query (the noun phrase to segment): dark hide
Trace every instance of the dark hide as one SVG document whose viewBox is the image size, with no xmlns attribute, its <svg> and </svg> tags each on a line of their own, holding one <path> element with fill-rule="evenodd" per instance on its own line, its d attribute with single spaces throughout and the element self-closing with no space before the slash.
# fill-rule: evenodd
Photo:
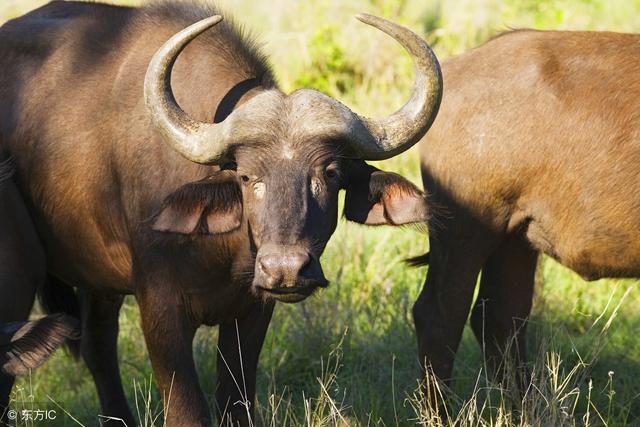
<svg viewBox="0 0 640 427">
<path fill-rule="evenodd" d="M 11 159 L 7 159 L 3 161 L 0 161 L 0 186 L 4 185 L 3 184 L 3 181 L 5 181 L 11 178 L 14 172 L 14 168 Z"/>
<path fill-rule="evenodd" d="M 425 254 L 409 258 L 405 261 L 409 266 L 414 267 L 420 267 L 424 266 L 429 265 L 429 252 L 425 253 Z"/>
<path fill-rule="evenodd" d="M 18 321 L 23 321 L 27 319 L 35 298 L 36 289 L 43 284 L 45 273 L 45 264 L 42 249 L 23 199 L 20 195 L 12 178 L 14 172 L 13 163 L 9 160 L 0 161 L 0 321 L 0 325 L 5 325 Z M 9 363 L 6 370 L 0 368 L 0 412 L 4 414 L 15 377 L 9 374 L 19 367 L 20 358 L 7 359 L 7 353 L 2 352 L 0 366 Z M 35 360 L 26 354 L 27 366 L 35 366 Z M 10 336 L 5 334 L 5 344 Z M 20 355 L 19 349 L 15 349 L 17 353 L 8 353 Z M 4 415 L 0 422 L 6 422 Z M 41 345 L 49 345 L 43 341 Z M 36 359 L 43 360 L 39 355 Z M 47 356 L 44 352 L 40 356 Z"/>
</svg>

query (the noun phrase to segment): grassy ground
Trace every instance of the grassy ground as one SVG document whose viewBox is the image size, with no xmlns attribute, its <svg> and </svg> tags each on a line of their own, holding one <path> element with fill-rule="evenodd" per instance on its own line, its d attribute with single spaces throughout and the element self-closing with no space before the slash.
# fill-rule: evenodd
<svg viewBox="0 0 640 427">
<path fill-rule="evenodd" d="M 418 367 L 410 308 L 421 288 L 426 270 L 407 270 L 400 260 L 427 250 L 427 237 L 411 229 L 368 229 L 342 221 L 322 261 L 333 286 L 313 299 L 298 305 L 279 305 L 262 353 L 258 395 L 259 415 L 264 425 L 422 424 L 435 425 L 436 421 L 426 416 L 415 395 Z M 351 18 L 355 12 L 366 11 L 388 17 L 425 34 L 442 60 L 462 51 L 509 27 L 596 29 L 636 31 L 640 30 L 640 2 L 636 0 L 526 1 L 506 0 L 400 0 L 308 1 L 276 0 L 261 2 L 224 0 L 219 2 L 262 36 L 284 89 L 311 85 L 342 99 L 361 112 L 372 115 L 384 114 L 399 106 L 406 97 L 412 80 L 410 60 L 389 40 Z M 609 280 L 587 283 L 547 258 L 540 263 L 536 301 L 531 321 L 529 343 L 534 379 L 520 415 L 506 398 L 511 390 L 487 379 L 479 347 L 467 329 L 457 356 L 451 415 L 461 425 L 640 425 L 640 311 L 640 288 L 635 281 Z M 60 411 L 51 398 L 79 422 L 88 426 L 97 425 L 98 400 L 87 369 L 60 352 L 50 363 L 17 384 L 15 400 L 44 402 Z M 151 384 L 151 373 L 139 325 L 138 313 L 134 301 L 128 301 L 121 316 L 120 360 L 128 395 L 140 412 L 143 425 L 155 425 L 151 417 L 160 413 L 160 400 Z M 215 381 L 215 329 L 202 329 L 197 336 L 195 352 L 203 386 L 212 399 Z M 417 158 L 413 150 L 382 165 L 419 182 Z M 5 0 L 0 5 L 0 16 L 9 19 L 42 2 Z M 73 425 L 77 422 L 61 415 L 48 425 Z"/>
</svg>

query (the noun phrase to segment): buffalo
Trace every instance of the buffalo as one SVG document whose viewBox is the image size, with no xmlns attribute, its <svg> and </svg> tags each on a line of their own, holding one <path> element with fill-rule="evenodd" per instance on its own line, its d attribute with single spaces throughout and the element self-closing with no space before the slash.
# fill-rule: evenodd
<svg viewBox="0 0 640 427">
<path fill-rule="evenodd" d="M 338 190 L 346 190 L 344 213 L 346 219 L 368 225 L 423 223 L 430 215 L 424 193 L 402 177 L 367 165 L 364 160 L 382 160 L 399 154 L 421 140 L 435 119 L 443 90 L 439 63 L 425 41 L 407 29 L 372 15 L 358 15 L 358 19 L 392 36 L 414 59 L 416 78 L 410 101 L 389 117 L 373 120 L 358 115 L 342 104 L 315 90 L 301 89 L 287 95 L 278 88 L 266 59 L 252 40 L 239 31 L 214 8 L 193 3 L 162 2 L 142 7 L 120 7 L 96 3 L 54 1 L 0 27 L 0 149 L 15 160 L 17 183 L 45 252 L 49 306 L 80 312 L 82 323 L 81 353 L 97 385 L 103 414 L 132 426 L 135 422 L 125 399 L 117 364 L 118 313 L 125 294 L 133 294 L 140 308 L 142 328 L 156 380 L 166 401 L 165 418 L 168 426 L 207 426 L 211 419 L 206 399 L 197 381 L 191 342 L 199 325 L 219 325 L 217 411 L 220 419 L 247 424 L 252 417 L 258 357 L 276 301 L 298 302 L 329 284 L 318 260 L 337 224 Z M 237 387 L 235 379 L 244 379 L 244 387 Z"/>
<path fill-rule="evenodd" d="M 640 87 L 637 71 L 640 66 L 640 35 L 605 32 L 574 32 L 517 30 L 500 35 L 487 43 L 443 64 L 445 94 L 438 118 L 420 146 L 422 175 L 425 188 L 443 213 L 430 219 L 430 254 L 413 262 L 430 264 L 424 288 L 413 308 L 421 362 L 441 379 L 450 380 L 455 354 L 470 310 L 472 330 L 485 349 L 487 360 L 495 367 L 508 347 L 517 365 L 524 363 L 526 322 L 531 310 L 537 259 L 543 252 L 588 280 L 610 277 L 640 277 Z M 473 304 L 476 279 L 482 269 L 479 293 Z"/>
</svg>

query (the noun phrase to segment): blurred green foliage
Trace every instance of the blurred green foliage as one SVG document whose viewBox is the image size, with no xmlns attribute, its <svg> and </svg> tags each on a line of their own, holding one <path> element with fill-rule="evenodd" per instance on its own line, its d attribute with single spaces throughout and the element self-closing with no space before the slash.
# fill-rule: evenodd
<svg viewBox="0 0 640 427">
<path fill-rule="evenodd" d="M 356 69 L 356 65 L 344 51 L 344 50 L 335 40 L 336 29 L 330 26 L 323 26 L 311 38 L 309 42 L 309 55 L 311 59 L 308 72 L 300 74 L 293 82 L 293 86 L 297 88 L 314 88 L 322 92 L 329 94 L 343 95 L 352 91 L 357 84 L 362 81 L 362 74 Z"/>
</svg>

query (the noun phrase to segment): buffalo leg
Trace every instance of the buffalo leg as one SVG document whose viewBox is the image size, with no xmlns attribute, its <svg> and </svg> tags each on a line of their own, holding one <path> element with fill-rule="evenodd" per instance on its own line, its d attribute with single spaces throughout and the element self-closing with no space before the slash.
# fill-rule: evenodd
<svg viewBox="0 0 640 427">
<path fill-rule="evenodd" d="M 257 367 L 259 356 L 273 311 L 274 305 L 259 303 L 245 317 L 233 322 L 222 323 L 219 328 L 219 342 L 217 367 L 218 375 L 218 385 L 216 394 L 218 417 L 222 425 L 250 425 L 253 418 Z"/>
<path fill-rule="evenodd" d="M 198 427 L 209 426 L 211 419 L 207 402 L 200 387 L 193 358 L 192 343 L 197 327 L 188 317 L 186 309 L 179 294 L 159 287 L 154 287 L 150 290 L 146 289 L 137 292 L 136 297 L 140 308 L 142 327 L 156 381 L 163 397 L 165 422 L 168 427 Z"/>
<path fill-rule="evenodd" d="M 45 281 L 45 260 L 42 248 L 25 205 L 14 183 L 10 180 L 0 182 L 0 323 L 27 320 L 35 298 L 36 289 Z M 4 416 L 9 401 L 9 397 L 14 381 L 12 376 L 0 374 L 0 422 L 5 421 Z"/>
<path fill-rule="evenodd" d="M 525 372 L 520 370 L 525 360 L 525 344 L 526 320 L 530 313 L 532 303 L 537 257 L 537 252 L 520 236 L 514 235 L 508 237 L 490 257 L 483 268 L 479 294 L 471 316 L 471 324 L 475 335 L 485 351 L 485 356 L 489 366 L 496 374 L 502 374 L 497 368 L 503 365 L 503 358 L 508 351 L 517 373 L 518 386 L 522 389 Z"/>
<path fill-rule="evenodd" d="M 480 226 L 467 221 L 469 233 L 464 233 L 459 226 L 456 228 L 443 226 L 444 230 L 456 230 L 456 233 L 431 233 L 430 242 L 430 264 L 425 284 L 413 308 L 414 323 L 416 328 L 421 366 L 431 371 L 439 379 L 446 383 L 450 381 L 455 356 L 470 309 L 477 277 L 482 266 L 494 247 L 497 239 L 487 232 L 483 232 Z M 432 405 L 441 403 L 435 394 L 435 388 L 425 387 L 427 398 Z"/>
<path fill-rule="evenodd" d="M 85 290 L 79 290 L 82 310 L 82 329 L 81 354 L 92 375 L 97 388 L 103 414 L 106 418 L 101 420 L 108 425 L 120 426 L 124 423 L 129 427 L 135 426 L 134 417 L 128 405 L 122 385 L 117 356 L 117 343 L 119 327 L 118 322 L 119 313 L 123 300 L 123 295 L 99 293 Z"/>
</svg>

